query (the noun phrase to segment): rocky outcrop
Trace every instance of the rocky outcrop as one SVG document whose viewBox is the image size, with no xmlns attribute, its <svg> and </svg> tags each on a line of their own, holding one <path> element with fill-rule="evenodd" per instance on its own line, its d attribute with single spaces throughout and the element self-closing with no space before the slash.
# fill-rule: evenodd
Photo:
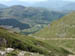
<svg viewBox="0 0 75 56">
<path fill-rule="evenodd" d="M 7 54 L 12 52 L 13 51 L 15 50 L 12 48 L 5 48 L 5 50 L 0 50 L 0 56 L 7 56 Z"/>
<path fill-rule="evenodd" d="M 7 42 L 7 40 L 1 37 L 0 38 L 0 47 L 5 47 Z"/>
<path fill-rule="evenodd" d="M 31 53 L 31 52 L 27 52 L 27 51 L 21 51 L 21 50 L 17 50 L 12 48 L 6 48 L 4 50 L 0 50 L 0 56 L 8 56 L 9 53 L 11 56 L 14 56 L 15 53 L 16 56 L 45 56 L 38 53 Z M 19 52 L 17 53 L 17 52 Z M 14 53 L 13 52 L 14 52 Z M 13 54 L 12 53 L 13 53 Z"/>
</svg>

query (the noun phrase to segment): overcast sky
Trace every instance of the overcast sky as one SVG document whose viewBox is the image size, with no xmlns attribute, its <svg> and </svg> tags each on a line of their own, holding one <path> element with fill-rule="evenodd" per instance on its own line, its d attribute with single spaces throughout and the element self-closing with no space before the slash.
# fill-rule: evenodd
<svg viewBox="0 0 75 56">
<path fill-rule="evenodd" d="M 47 2 L 48 0 L 0 0 L 1 5 L 2 4 L 11 5 L 20 4 L 24 4 L 22 5 L 26 4 L 24 5 L 28 4 L 26 5 L 31 4 L 32 4 L 40 2 Z M 71 2 L 75 2 L 75 0 L 49 0 L 50 1 L 64 1 Z"/>
</svg>

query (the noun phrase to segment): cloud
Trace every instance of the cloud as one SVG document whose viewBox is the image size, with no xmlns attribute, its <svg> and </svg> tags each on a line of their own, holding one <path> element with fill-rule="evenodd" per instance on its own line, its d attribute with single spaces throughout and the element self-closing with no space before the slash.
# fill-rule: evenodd
<svg viewBox="0 0 75 56">
<path fill-rule="evenodd" d="M 44 2 L 49 0 L 19 0 L 17 1 L 24 2 Z"/>
<path fill-rule="evenodd" d="M 65 1 L 75 2 L 75 0 L 62 0 Z"/>
<path fill-rule="evenodd" d="M 13 0 L 11 0 L 0 0 L 0 2 L 9 2 Z"/>
</svg>

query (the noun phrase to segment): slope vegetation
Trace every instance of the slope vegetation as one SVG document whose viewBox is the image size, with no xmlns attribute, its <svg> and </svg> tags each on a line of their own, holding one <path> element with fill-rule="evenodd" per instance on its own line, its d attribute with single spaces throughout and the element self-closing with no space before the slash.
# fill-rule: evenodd
<svg viewBox="0 0 75 56">
<path fill-rule="evenodd" d="M 56 45 L 57 47 L 61 47 L 75 54 L 75 44 L 74 46 L 75 40 L 75 12 L 74 12 L 70 14 L 65 16 L 62 18 L 58 20 L 53 22 L 52 24 L 48 25 L 48 27 L 47 27 L 39 32 L 38 31 L 35 35 L 34 33 L 34 37 L 41 40 L 46 42 L 50 44 Z"/>
<path fill-rule="evenodd" d="M 64 38 L 74 38 L 75 36 L 75 12 L 74 12 L 70 14 L 65 16 L 58 20 L 53 22 L 52 24 L 48 25 L 49 26 L 39 32 L 35 34 L 37 36 L 47 38 L 59 38 L 57 37 Z"/>
</svg>

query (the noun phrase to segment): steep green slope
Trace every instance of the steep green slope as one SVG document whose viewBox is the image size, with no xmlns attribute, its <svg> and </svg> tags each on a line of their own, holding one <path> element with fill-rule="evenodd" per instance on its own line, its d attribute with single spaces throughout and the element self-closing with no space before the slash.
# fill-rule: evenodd
<svg viewBox="0 0 75 56">
<path fill-rule="evenodd" d="M 70 51 L 63 49 L 65 48 L 57 47 L 56 46 L 51 44 L 51 45 L 45 42 L 40 41 L 35 39 L 31 37 L 26 36 L 17 34 L 18 33 L 14 33 L 11 31 L 9 31 L 5 29 L 0 28 L 0 47 L 9 47 L 18 49 L 27 51 L 31 52 L 35 52 L 46 55 L 47 56 L 54 56 L 58 55 L 59 56 L 65 56 L 71 53 L 72 52 L 68 52 Z"/>
<path fill-rule="evenodd" d="M 48 50 L 49 52 L 48 48 L 46 51 L 46 48 L 41 45 L 42 43 L 43 45 L 43 43 L 31 37 L 21 35 L 13 33 L 9 33 L 11 32 L 6 30 L 0 29 L 0 41 L 1 39 L 0 43 L 2 43 L 0 45 L 3 47 L 8 47 L 17 48 L 23 50 L 34 52 L 38 52 L 42 54 L 45 54 L 43 53 L 48 54 L 49 53 Z M 39 44 L 39 43 L 40 43 L 40 44 Z"/>
<path fill-rule="evenodd" d="M 70 14 L 65 16 L 62 18 L 58 20 L 53 22 L 52 24 L 48 25 L 49 26 L 39 32 L 35 34 L 37 36 L 47 38 L 53 38 L 58 37 L 65 38 L 63 37 L 68 38 L 74 38 L 75 36 L 75 12 L 74 12 Z"/>
<path fill-rule="evenodd" d="M 74 12 L 70 14 L 65 16 L 62 18 L 58 20 L 53 22 L 52 24 L 48 25 L 48 28 L 47 26 L 44 30 L 43 28 L 40 32 L 37 32 L 36 35 L 35 33 L 33 37 L 35 37 L 37 39 L 41 40 L 50 44 L 57 45 L 55 46 L 64 48 L 69 51 L 75 53 L 75 44 L 74 46 L 75 40 L 75 12 Z"/>
</svg>

